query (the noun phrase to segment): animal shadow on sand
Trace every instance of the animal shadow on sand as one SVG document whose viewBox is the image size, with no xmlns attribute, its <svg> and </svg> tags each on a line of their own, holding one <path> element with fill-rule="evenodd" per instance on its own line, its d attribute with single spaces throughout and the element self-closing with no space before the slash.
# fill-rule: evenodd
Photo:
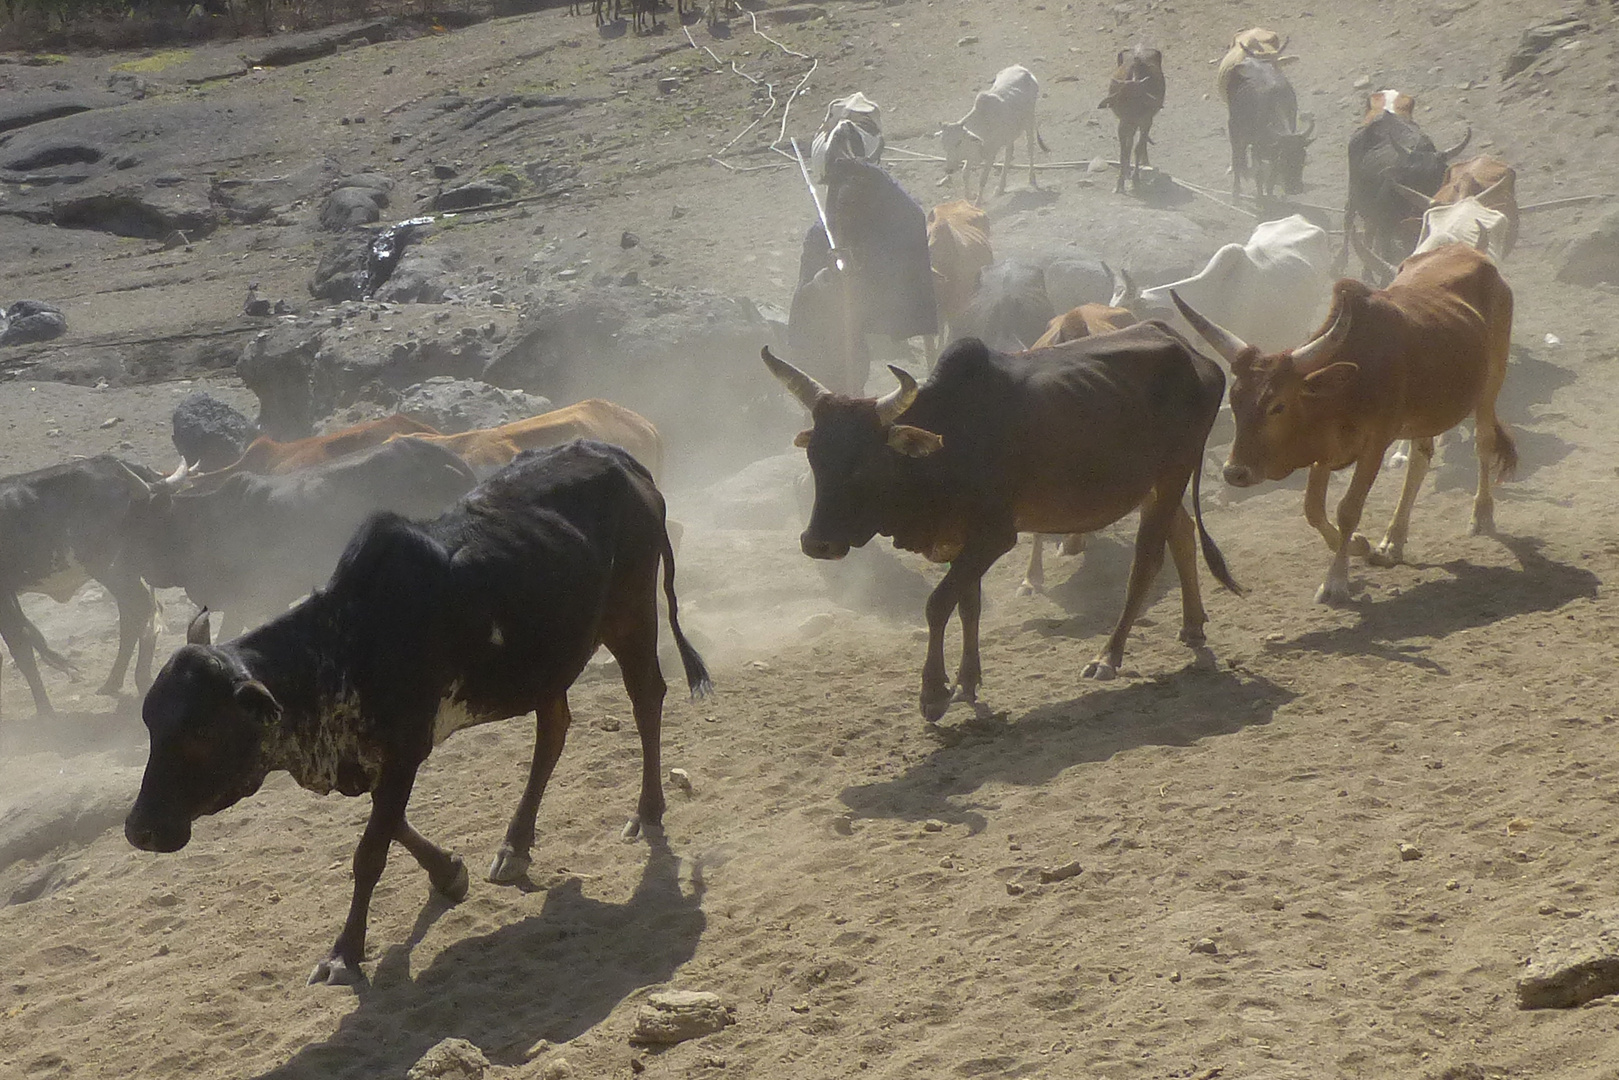
<svg viewBox="0 0 1619 1080">
<path fill-rule="evenodd" d="M 1055 570 L 1060 573 L 1063 563 L 1073 561 L 1073 570 L 1066 579 L 1046 589 L 1045 597 L 1069 615 L 1066 619 L 1036 618 L 1025 621 L 1017 630 L 987 636 L 1015 638 L 1029 632 L 1078 640 L 1112 632 L 1124 602 L 1134 550 L 1133 525 L 1117 535 L 1106 533 L 1087 534 L 1083 552 L 1071 559 L 1058 553 L 1059 540 L 1047 542 L 1044 558 L 1048 574 Z M 1148 628 L 1156 622 L 1148 613 L 1172 589 L 1178 592 L 1179 578 L 1172 562 L 1166 558 L 1164 566 L 1150 584 L 1142 616 L 1135 625 Z"/>
<path fill-rule="evenodd" d="M 1520 461 L 1514 480 L 1526 480 L 1538 470 L 1561 462 L 1574 448 L 1573 444 L 1547 431 L 1530 426 L 1543 421 L 1529 419 L 1534 408 L 1551 404 L 1555 392 L 1575 382 L 1575 374 L 1569 369 L 1543 360 L 1530 348 L 1514 344 L 1506 380 L 1498 399 L 1498 411 L 1511 427 L 1518 447 Z M 1478 479 L 1473 424 L 1466 423 L 1453 430 L 1436 455 L 1432 471 L 1434 491 L 1473 490 Z M 1498 497 L 1504 500 L 1533 499 L 1512 483 L 1498 490 Z"/>
<path fill-rule="evenodd" d="M 1440 638 L 1460 630 L 1484 626 L 1515 615 L 1552 611 L 1576 599 L 1596 599 L 1600 580 L 1592 571 L 1549 559 L 1541 554 L 1541 540 L 1501 535 L 1497 538 L 1518 560 L 1518 567 L 1484 567 L 1459 559 L 1436 565 L 1450 574 L 1451 578 L 1423 582 L 1389 599 L 1356 601 L 1361 618 L 1351 625 L 1311 631 L 1289 641 L 1274 643 L 1274 649 L 1348 653 L 1409 663 L 1446 675 L 1449 671 L 1422 654 L 1425 647 L 1407 643 L 1414 638 Z"/>
<path fill-rule="evenodd" d="M 1105 761 L 1122 751 L 1150 745 L 1189 746 L 1213 736 L 1234 733 L 1252 725 L 1269 723 L 1276 710 L 1298 695 L 1266 679 L 1225 670 L 1210 673 L 1190 667 L 1174 674 L 1096 689 L 1071 700 L 1041 706 L 1011 722 L 982 712 L 960 726 L 937 729 L 945 743 L 894 779 L 846 787 L 840 796 L 856 817 L 919 820 L 933 819 L 966 824 L 974 834 L 986 827 L 988 817 L 967 798 L 992 780 L 1031 788 L 1044 785 L 1071 766 Z"/>
<path fill-rule="evenodd" d="M 521 1064 L 523 1051 L 541 1039 L 563 1043 L 598 1025 L 634 989 L 665 982 L 692 957 L 706 927 L 700 871 L 692 874 L 692 892 L 683 892 L 679 878 L 680 859 L 661 841 L 653 847 L 637 887 L 627 903 L 615 904 L 584 896 L 579 878 L 570 877 L 548 889 L 541 913 L 481 936 L 467 937 L 449 946 L 416 976 L 410 972 L 410 952 L 449 906 L 443 899 L 430 900 L 418 918 L 408 942 L 386 948 L 369 983 L 359 987 L 359 1003 L 327 1041 L 306 1047 L 283 1065 L 262 1075 L 261 1080 L 323 1080 L 336 1077 L 401 1077 L 431 1047 L 447 1037 L 464 1038 L 478 1046 L 494 1064 Z"/>
</svg>

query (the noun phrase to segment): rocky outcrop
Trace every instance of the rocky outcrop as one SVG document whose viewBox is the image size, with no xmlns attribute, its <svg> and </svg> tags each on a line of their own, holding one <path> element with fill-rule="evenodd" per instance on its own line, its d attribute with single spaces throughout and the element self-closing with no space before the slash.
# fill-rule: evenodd
<svg viewBox="0 0 1619 1080">
<path fill-rule="evenodd" d="M 1557 281 L 1582 285 L 1593 285 L 1601 283 L 1619 283 L 1619 211 L 1613 211 L 1604 217 L 1591 231 L 1569 243 L 1562 252 L 1556 273 Z"/>
<path fill-rule="evenodd" d="M 14 303 L 0 316 L 0 347 L 27 344 L 51 340 L 66 334 L 67 326 L 65 315 L 56 306 L 40 301 L 22 300 Z"/>
<path fill-rule="evenodd" d="M 237 460 L 258 433 L 257 427 L 240 412 L 206 392 L 197 391 L 183 399 L 171 415 L 172 440 L 177 450 L 186 461 L 207 471 L 221 468 Z"/>
<path fill-rule="evenodd" d="M 551 400 L 517 391 L 503 389 L 478 381 L 438 376 L 409 387 L 401 394 L 396 407 L 398 411 L 428 424 L 445 434 L 492 427 L 551 411 Z"/>
</svg>

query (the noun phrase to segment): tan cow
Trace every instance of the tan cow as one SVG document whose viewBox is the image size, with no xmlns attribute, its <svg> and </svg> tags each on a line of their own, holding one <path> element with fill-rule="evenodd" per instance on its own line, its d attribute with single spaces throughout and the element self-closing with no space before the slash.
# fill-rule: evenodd
<svg viewBox="0 0 1619 1080">
<path fill-rule="evenodd" d="M 1274 31 L 1265 28 L 1255 27 L 1236 34 L 1231 46 L 1219 63 L 1216 80 L 1217 90 L 1223 100 L 1227 100 L 1230 73 L 1244 59 L 1249 57 L 1277 64 L 1287 63 L 1297 60 L 1297 56 L 1283 55 L 1288 39 Z"/>
<path fill-rule="evenodd" d="M 1366 111 L 1362 119 L 1363 124 L 1371 122 L 1384 113 L 1391 113 L 1409 120 L 1413 119 L 1415 99 L 1401 91 L 1393 88 L 1369 93 L 1367 98 Z"/>
<path fill-rule="evenodd" d="M 228 466 L 206 473 L 195 473 L 183 468 L 167 480 L 171 489 L 184 488 L 194 492 L 211 490 L 227 478 L 240 472 L 264 475 L 283 475 L 307 467 L 324 464 L 381 444 L 397 436 L 409 434 L 438 435 L 437 429 L 398 413 L 354 425 L 329 434 L 284 442 L 262 436 L 251 442 L 239 459 Z"/>
<path fill-rule="evenodd" d="M 1494 410 L 1507 371 L 1514 296 L 1490 258 L 1469 247 L 1455 244 L 1406 259 L 1389 288 L 1380 291 L 1351 278 L 1337 281 L 1329 321 L 1312 341 L 1296 349 L 1265 355 L 1173 297 L 1184 317 L 1232 365 L 1231 403 L 1237 432 L 1223 473 L 1228 484 L 1246 488 L 1309 467 L 1304 516 L 1335 552 L 1316 601 L 1341 604 L 1349 599 L 1348 558 L 1363 554 L 1374 566 L 1400 563 L 1413 504 L 1432 457 L 1435 438 L 1473 413 L 1479 474 L 1470 532 L 1494 533 L 1492 467 L 1504 478 L 1517 464 L 1515 441 Z M 1398 438 L 1412 438 L 1415 447 L 1396 510 L 1383 541 L 1374 549 L 1357 531 L 1366 498 L 1389 446 Z M 1336 528 L 1326 520 L 1325 497 L 1330 473 L 1354 465 L 1354 474 L 1336 512 Z"/>
<path fill-rule="evenodd" d="M 594 439 L 622 447 L 648 469 L 656 482 L 660 481 L 664 454 L 660 435 L 650 421 L 629 409 L 603 399 L 589 399 L 570 406 L 489 429 L 480 429 L 449 435 L 432 434 L 407 436 L 439 444 L 453 452 L 469 465 L 481 481 L 511 461 L 523 450 L 555 446 L 576 438 Z"/>
<path fill-rule="evenodd" d="M 951 339 L 950 328 L 967 308 L 978 288 L 980 273 L 994 262 L 987 214 L 967 199 L 957 199 L 936 205 L 929 213 L 927 220 L 927 241 L 938 312 L 946 341 Z"/>
</svg>

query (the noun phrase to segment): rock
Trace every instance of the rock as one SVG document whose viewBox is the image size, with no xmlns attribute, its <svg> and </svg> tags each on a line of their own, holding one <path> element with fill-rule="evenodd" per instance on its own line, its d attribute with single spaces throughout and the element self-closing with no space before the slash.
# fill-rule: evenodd
<svg viewBox="0 0 1619 1080">
<path fill-rule="evenodd" d="M 806 637 L 817 637 L 832 627 L 835 622 L 835 616 L 829 612 L 817 612 L 804 619 L 798 626 L 799 633 Z"/>
<path fill-rule="evenodd" d="M 432 208 L 436 210 L 458 210 L 507 201 L 513 197 L 520 188 L 522 182 L 516 175 L 503 174 L 496 177 L 481 179 L 443 191 L 433 199 Z"/>
<path fill-rule="evenodd" d="M 1370 75 L 1362 75 L 1352 83 L 1352 87 L 1357 90 L 1368 90 L 1371 86 L 1373 81 Z"/>
<path fill-rule="evenodd" d="M 1022 884 L 1012 881 L 1005 882 L 1005 889 L 1008 895 L 1013 896 L 1018 896 L 1022 895 L 1026 892 L 1026 888 Z"/>
<path fill-rule="evenodd" d="M 689 773 L 683 768 L 671 768 L 668 773 L 668 779 L 671 784 L 689 796 L 693 794 L 693 786 Z"/>
<path fill-rule="evenodd" d="M 64 845 L 86 845 L 123 819 L 140 785 L 141 769 L 107 763 L 94 768 L 92 759 L 75 759 L 72 768 L 64 768 L 64 761 L 51 756 L 35 761 L 26 773 L 8 772 L 0 792 L 0 871 L 21 860 L 37 859 Z M 12 769 L 22 770 L 22 758 Z"/>
<path fill-rule="evenodd" d="M 1608 909 L 1568 922 L 1557 932 L 1539 943 L 1516 987 L 1520 1009 L 1571 1008 L 1603 996 L 1619 993 L 1619 909 Z"/>
<path fill-rule="evenodd" d="M 621 721 L 614 717 L 609 715 L 601 718 L 596 724 L 597 729 L 606 732 L 618 732 L 621 728 Z"/>
<path fill-rule="evenodd" d="M 197 240 L 209 234 L 219 225 L 219 214 L 207 201 L 206 192 L 195 191 L 187 186 L 175 186 L 156 191 L 130 186 L 108 193 L 56 200 L 51 203 L 51 222 L 61 228 L 82 228 L 132 238 L 163 241 L 177 231 Z"/>
<path fill-rule="evenodd" d="M 20 300 L 9 306 L 0 318 L 0 346 L 30 344 L 54 339 L 66 333 L 67 322 L 61 310 L 54 305 L 40 301 Z"/>
<path fill-rule="evenodd" d="M 1526 29 L 1521 34 L 1519 45 L 1509 57 L 1502 71 L 1502 79 L 1510 78 L 1532 65 L 1537 57 L 1558 41 L 1590 30 L 1590 24 L 1577 16 L 1568 13 L 1549 22 Z"/>
<path fill-rule="evenodd" d="M 558 1057 L 545 1062 L 540 1071 L 540 1080 L 570 1080 L 575 1074 L 570 1062 L 564 1057 Z"/>
<path fill-rule="evenodd" d="M 548 399 L 471 380 L 437 376 L 406 388 L 400 396 L 397 410 L 422 421 L 447 434 L 492 427 L 552 411 L 553 405 Z"/>
<path fill-rule="evenodd" d="M 621 234 L 620 243 L 621 249 L 628 250 L 640 245 L 640 238 L 630 231 L 625 231 Z"/>
<path fill-rule="evenodd" d="M 250 296 L 244 305 L 243 314 L 249 317 L 271 317 L 274 312 L 273 306 L 268 299 L 255 296 Z"/>
<path fill-rule="evenodd" d="M 448 298 L 447 286 L 455 277 L 461 262 L 459 254 L 445 249 L 416 246 L 406 250 L 384 282 L 374 289 L 373 298 L 380 301 L 394 303 L 441 303 Z"/>
<path fill-rule="evenodd" d="M 1055 867 L 1043 867 L 1040 871 L 1040 882 L 1045 883 L 1051 883 L 1063 881 L 1077 876 L 1083 872 L 1083 866 L 1077 861 L 1072 861 Z"/>
<path fill-rule="evenodd" d="M 630 1039 L 635 1043 L 674 1044 L 716 1032 L 735 1022 L 734 1010 L 723 1003 L 719 996 L 708 992 L 676 990 L 653 992 L 638 1012 L 635 1027 Z"/>
<path fill-rule="evenodd" d="M 442 1040 L 427 1051 L 406 1073 L 406 1080 L 482 1080 L 490 1063 L 479 1048 L 466 1040 L 452 1037 Z"/>
<path fill-rule="evenodd" d="M 956 42 L 957 47 L 965 47 L 978 44 L 980 40 L 979 36 L 975 35 L 965 35 Z"/>
<path fill-rule="evenodd" d="M 931 833 L 939 833 L 945 831 L 946 825 L 943 821 L 936 819 L 928 819 L 922 823 L 923 831 Z"/>
<path fill-rule="evenodd" d="M 319 218 L 320 226 L 329 231 L 340 232 L 377 221 L 381 218 L 381 210 L 387 201 L 384 195 L 379 202 L 379 192 L 369 188 L 350 186 L 338 188 L 329 194 L 322 207 Z"/>
<path fill-rule="evenodd" d="M 678 89 L 682 81 L 679 77 L 666 77 L 658 79 L 658 93 L 667 95 Z"/>
<path fill-rule="evenodd" d="M 205 392 L 197 391 L 188 396 L 177 405 L 171 417 L 172 440 L 182 458 L 206 471 L 221 468 L 237 460 L 249 444 L 258 434 L 257 426 L 236 409 Z"/>
<path fill-rule="evenodd" d="M 1401 861 L 1413 861 L 1421 859 L 1424 853 L 1415 845 L 1403 842 L 1398 845 L 1398 853 Z"/>
<path fill-rule="evenodd" d="M 431 168 L 434 178 L 442 181 L 452 179 L 458 176 L 459 172 L 455 167 L 445 164 L 436 164 Z"/>
<path fill-rule="evenodd" d="M 246 386 L 258 396 L 261 405 L 257 425 L 262 434 L 284 441 L 312 435 L 317 421 L 333 412 L 339 403 L 338 385 L 322 352 L 324 334 L 307 326 L 289 325 L 261 332 L 246 346 L 235 368 Z"/>
<path fill-rule="evenodd" d="M 1200 939 L 1191 946 L 1190 951 L 1195 954 L 1199 954 L 1214 955 L 1218 954 L 1218 947 L 1216 943 L 1213 939 L 1205 937 Z"/>
<path fill-rule="evenodd" d="M 260 53 L 241 56 L 247 67 L 277 67 L 300 63 L 335 53 L 343 46 L 367 45 L 386 40 L 392 36 L 394 21 L 390 19 L 378 19 L 360 23 L 354 23 L 308 32 L 279 35 L 270 40 L 275 42 Z"/>
<path fill-rule="evenodd" d="M 1556 274 L 1557 281 L 1573 284 L 1590 285 L 1604 282 L 1619 283 L 1619 209 L 1606 214 L 1593 230 L 1571 242 L 1563 249 Z"/>
</svg>

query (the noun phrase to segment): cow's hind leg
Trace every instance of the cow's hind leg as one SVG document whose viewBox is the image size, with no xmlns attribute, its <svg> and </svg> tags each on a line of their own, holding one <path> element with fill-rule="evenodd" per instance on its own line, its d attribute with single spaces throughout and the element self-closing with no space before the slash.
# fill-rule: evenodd
<svg viewBox="0 0 1619 1080">
<path fill-rule="evenodd" d="M 656 601 L 648 600 L 646 624 L 605 642 L 619 663 L 625 688 L 630 698 L 642 752 L 642 777 L 636 813 L 624 826 L 621 838 L 630 842 L 641 835 L 656 843 L 662 835 L 662 825 L 666 802 L 662 786 L 661 763 L 661 718 L 667 687 L 657 657 Z"/>
<path fill-rule="evenodd" d="M 1044 591 L 1043 554 L 1044 534 L 1034 533 L 1032 537 L 1032 549 L 1024 579 L 1017 589 L 1017 596 L 1027 596 Z"/>
<path fill-rule="evenodd" d="M 407 820 L 402 818 L 393 838 L 406 848 L 427 873 L 432 887 L 445 898 L 457 903 L 466 898 L 469 887 L 469 876 L 462 858 L 439 847 L 414 829 Z"/>
<path fill-rule="evenodd" d="M 487 874 L 487 880 L 497 883 L 509 883 L 522 879 L 531 864 L 530 855 L 534 839 L 538 807 L 546 786 L 564 747 L 571 718 L 565 691 L 542 702 L 536 709 L 536 725 L 535 744 L 529 777 L 509 824 L 505 839 L 494 858 Z"/>
<path fill-rule="evenodd" d="M 1180 582 L 1183 611 L 1183 625 L 1179 635 L 1181 642 L 1200 650 L 1206 643 L 1204 628 L 1207 621 L 1207 614 L 1202 602 L 1197 563 L 1197 548 L 1195 526 L 1184 506 L 1177 503 L 1177 512 L 1171 524 L 1168 545 Z"/>
<path fill-rule="evenodd" d="M 1125 192 L 1126 178 L 1130 168 L 1133 131 L 1133 125 L 1121 117 L 1118 124 L 1119 155 L 1118 168 L 1118 177 L 1115 190 L 1115 194 L 1121 194 Z"/>
<path fill-rule="evenodd" d="M 54 716 L 54 709 L 48 696 L 36 662 L 33 636 L 36 632 L 28 622 L 15 594 L 0 595 L 0 636 L 11 653 L 15 665 L 26 681 L 34 701 L 37 714 L 41 716 Z"/>
<path fill-rule="evenodd" d="M 119 613 L 120 637 L 117 655 L 105 682 L 96 693 L 115 697 L 121 692 L 129 664 L 138 644 L 140 656 L 136 666 L 137 686 L 143 692 L 150 683 L 152 658 L 155 647 L 156 629 L 154 622 L 157 606 L 151 590 L 135 573 L 115 568 L 102 582 L 116 601 Z"/>
<path fill-rule="evenodd" d="M 1374 565 L 1385 566 L 1397 565 L 1403 558 L 1403 546 L 1408 535 L 1411 511 L 1422 483 L 1434 456 L 1434 440 L 1430 438 L 1411 439 L 1411 450 L 1407 461 L 1403 486 L 1395 512 L 1382 542 L 1367 554 L 1368 561 Z"/>
<path fill-rule="evenodd" d="M 1178 485 L 1167 483 L 1155 487 L 1141 507 L 1139 525 L 1123 611 L 1102 652 L 1083 669 L 1081 677 L 1107 680 L 1115 677 L 1121 664 L 1124 648 L 1130 629 L 1144 607 L 1150 587 L 1162 566 L 1166 547 L 1171 535 L 1176 514 L 1181 512 L 1180 501 L 1190 474 L 1183 474 Z"/>
</svg>

